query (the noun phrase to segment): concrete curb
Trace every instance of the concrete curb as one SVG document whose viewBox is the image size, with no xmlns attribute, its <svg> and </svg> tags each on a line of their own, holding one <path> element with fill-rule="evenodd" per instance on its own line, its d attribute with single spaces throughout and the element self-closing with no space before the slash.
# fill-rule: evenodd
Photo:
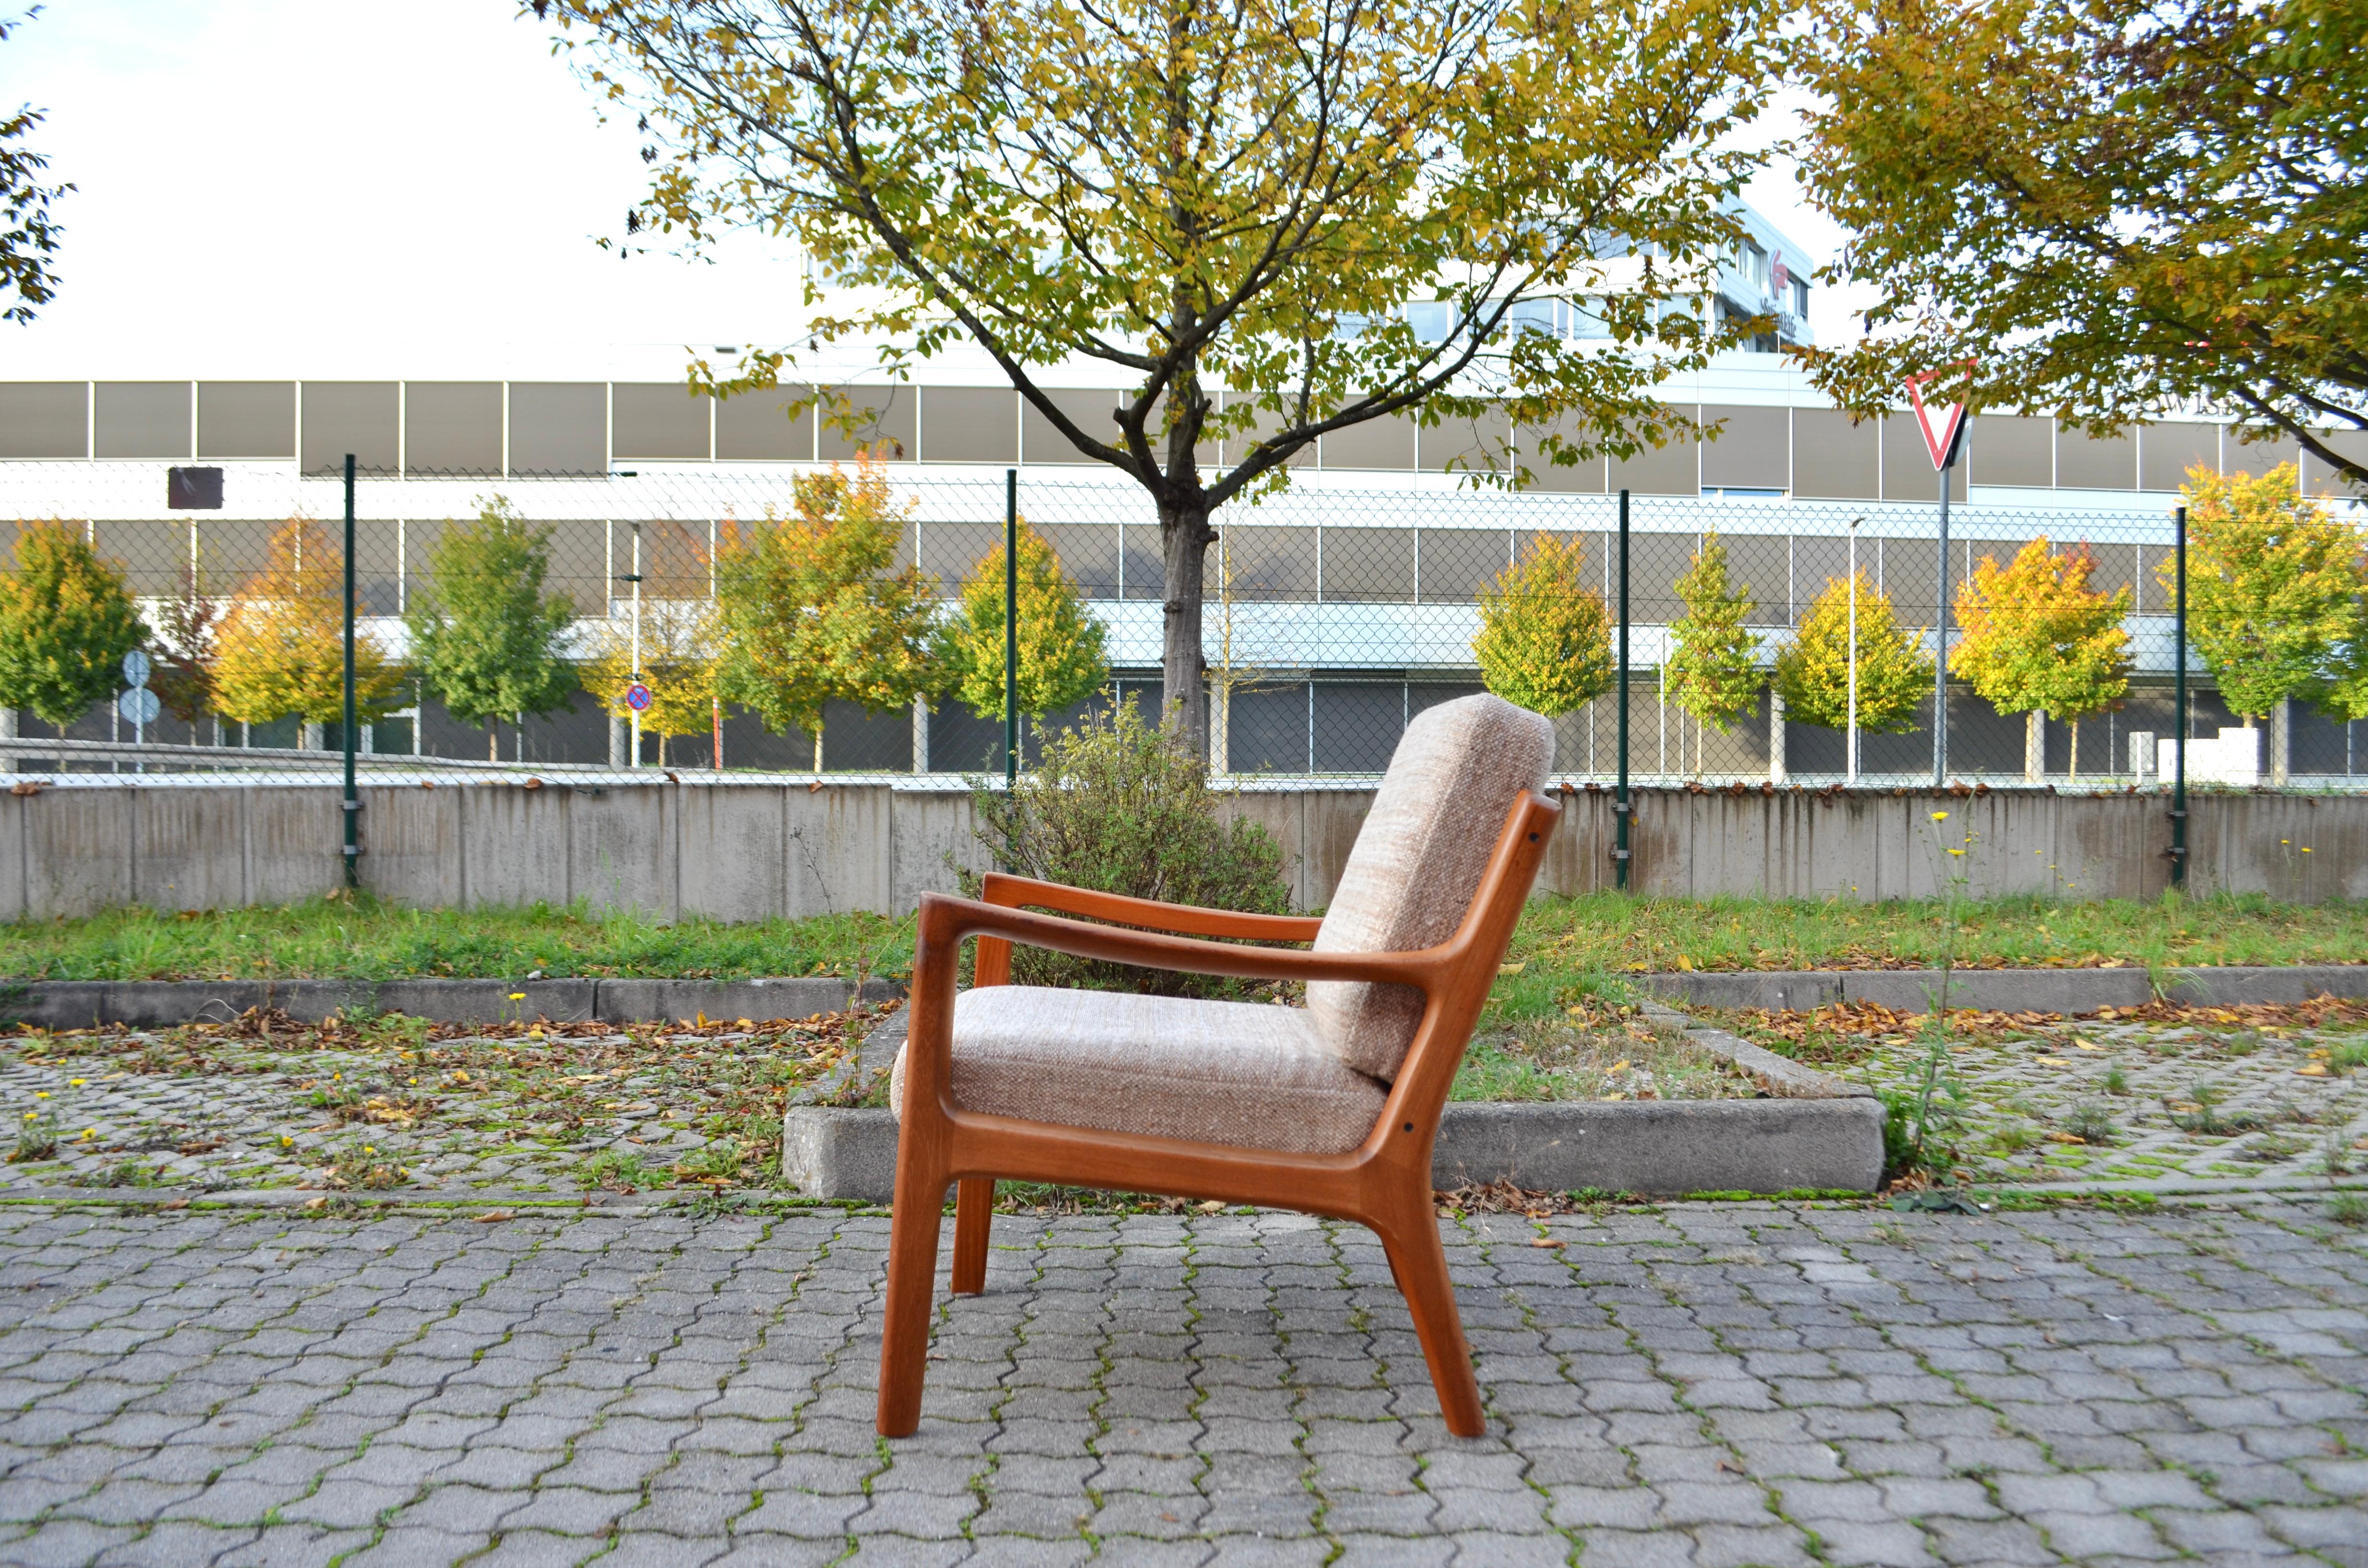
<svg viewBox="0 0 2368 1568">
<path fill-rule="evenodd" d="M 1941 983 L 1939 971 L 1702 971 L 1637 975 L 1641 987 L 1672 1001 L 1707 1006 L 1804 1011 L 1839 1003 L 1872 1003 L 1902 1012 L 1928 1012 Z M 2144 1005 L 2155 998 L 2149 972 L 2143 968 L 1956 970 L 1950 978 L 1951 1007 L 2075 1014 Z M 2161 971 L 2167 999 L 2188 1004 L 2297 1004 L 2319 996 L 2368 997 L 2368 965 L 2232 966 L 2181 968 Z"/>
<path fill-rule="evenodd" d="M 1434 1151 L 1433 1185 L 1442 1187 L 1508 1181 L 1531 1191 L 1599 1190 L 1662 1197 L 1713 1190 L 1770 1194 L 1804 1190 L 1873 1192 L 1882 1176 L 1884 1110 L 1868 1090 L 1782 1058 L 1668 1007 L 1647 1003 L 1647 1017 L 1747 1070 L 1770 1097 L 1748 1100 L 1498 1103 L 1457 1102 L 1445 1108 Z M 783 1119 L 782 1173 L 806 1198 L 885 1203 L 894 1198 L 898 1127 L 892 1110 L 806 1105 L 791 1106 Z M 862 1056 L 843 1065 L 847 1074 L 890 1058 L 904 1040 L 905 1010 L 900 1008 L 868 1036 Z"/>
<path fill-rule="evenodd" d="M 64 1029 L 119 1024 L 134 1028 L 160 1028 L 192 1022 L 229 1022 L 252 1006 L 279 1007 L 302 1021 L 318 1021 L 343 1011 L 397 1012 L 441 1022 L 483 1024 L 541 1018 L 555 1022 L 804 1017 L 846 1008 L 855 987 L 844 978 L 803 977 L 730 981 L 596 978 L 520 981 L 474 979 L 76 982 L 0 983 L 0 1017 L 43 1028 Z M 887 1000 L 903 995 L 901 984 L 874 979 L 862 985 L 863 1001 Z"/>
</svg>

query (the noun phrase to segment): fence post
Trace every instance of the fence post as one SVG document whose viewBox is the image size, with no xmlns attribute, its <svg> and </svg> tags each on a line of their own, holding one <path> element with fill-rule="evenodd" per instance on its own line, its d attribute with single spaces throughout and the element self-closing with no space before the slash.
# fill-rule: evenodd
<svg viewBox="0 0 2368 1568">
<path fill-rule="evenodd" d="M 1019 767 L 1019 636 L 1017 625 L 1018 553 L 1018 520 L 1016 496 L 1017 469 L 1007 469 L 1006 562 L 1004 608 L 1005 632 L 1005 708 L 1004 722 L 1007 789 L 1015 785 Z"/>
<path fill-rule="evenodd" d="M 1615 886 L 1626 892 L 1631 886 L 1631 819 L 1629 690 L 1630 642 L 1630 491 L 1623 487 L 1619 494 L 1619 608 L 1617 755 L 1617 792 L 1615 801 Z"/>
<path fill-rule="evenodd" d="M 344 464 L 343 661 L 342 684 L 343 719 L 343 793 L 342 797 L 344 881 L 348 890 L 359 888 L 358 861 L 360 853 L 358 832 L 359 809 L 356 774 L 358 712 L 356 684 L 356 457 L 347 453 Z"/>
<path fill-rule="evenodd" d="M 1938 541 L 1939 545 L 1938 594 L 1936 611 L 1936 643 L 1933 784 L 1936 790 L 1945 789 L 1948 743 L 1948 718 L 1946 698 L 1950 604 L 1950 576 L 1949 562 L 1951 492 L 1953 465 L 1960 438 L 1953 435 L 1946 459 L 1939 469 Z M 1956 430 L 1961 433 L 1964 423 L 1961 419 Z"/>
<path fill-rule="evenodd" d="M 2187 752 L 2189 723 L 2187 680 L 2187 507 L 2175 508 L 2175 541 L 2174 757 L 2175 767 L 2171 812 L 2171 886 L 2184 889 L 2188 861 Z"/>
</svg>

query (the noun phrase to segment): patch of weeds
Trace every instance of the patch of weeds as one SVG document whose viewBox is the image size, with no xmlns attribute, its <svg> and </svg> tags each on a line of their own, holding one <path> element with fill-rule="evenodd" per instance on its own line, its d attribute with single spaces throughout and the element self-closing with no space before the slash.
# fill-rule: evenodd
<svg viewBox="0 0 2368 1568">
<path fill-rule="evenodd" d="M 2250 1112 L 2226 1112 L 2226 1090 L 2208 1082 L 2200 1082 L 2188 1088 L 2186 1099 L 2166 1101 L 2172 1123 L 2183 1131 L 2203 1136 L 2230 1136 L 2251 1131 L 2260 1126 L 2263 1119 Z"/>
<path fill-rule="evenodd" d="M 336 1153 L 323 1177 L 324 1184 L 339 1189 L 385 1190 L 402 1186 L 409 1180 L 409 1170 L 383 1158 L 375 1145 L 350 1143 Z"/>
<path fill-rule="evenodd" d="M 2025 1121 L 2017 1120 L 2001 1125 L 1992 1135 L 1993 1145 L 2002 1153 L 2009 1155 L 2022 1152 L 2039 1142 L 2042 1135 L 2037 1128 Z"/>
<path fill-rule="evenodd" d="M 2109 1108 L 2096 1101 L 2085 1100 L 2076 1104 L 2064 1119 L 2064 1130 L 2088 1144 L 2108 1146 L 2116 1142 L 2117 1127 Z"/>
<path fill-rule="evenodd" d="M 2368 1066 L 2368 1039 L 2354 1038 L 2337 1043 L 2329 1049 L 2326 1061 L 2329 1072 L 2347 1074 Z"/>
<path fill-rule="evenodd" d="M 100 1171 L 83 1173 L 73 1179 L 71 1185 L 90 1187 L 120 1188 L 124 1187 L 147 1188 L 168 1185 L 163 1168 L 151 1166 L 138 1161 L 127 1160 Z"/>
<path fill-rule="evenodd" d="M 580 1174 L 586 1187 L 632 1193 L 665 1186 L 671 1180 L 669 1176 L 648 1165 L 639 1153 L 607 1150 L 594 1155 L 581 1166 Z"/>
<path fill-rule="evenodd" d="M 2119 1063 L 2108 1067 L 2099 1079 L 2100 1087 L 2106 1093 L 2116 1096 L 2125 1096 L 2131 1091 L 2125 1071 Z"/>
<path fill-rule="evenodd" d="M 2354 1164 L 2354 1151 L 2350 1142 L 2347 1130 L 2340 1130 L 2325 1137 L 2320 1151 L 2322 1170 L 2330 1179 L 2350 1173 Z"/>
<path fill-rule="evenodd" d="M 1696 1100 L 1754 1097 L 1758 1088 L 1723 1059 L 1691 1042 L 1680 1030 L 1655 1026 L 1630 1009 L 1606 1004 L 1581 1003 L 1556 1016 L 1522 1018 L 1475 1039 L 1457 1074 L 1450 1096 L 1456 1101 Z"/>
<path fill-rule="evenodd" d="M 738 1181 L 746 1155 L 737 1139 L 722 1139 L 706 1144 L 673 1165 L 672 1174 L 675 1179 L 685 1184 L 730 1185 Z"/>
<path fill-rule="evenodd" d="M 2368 1225 L 2368 1196 L 2348 1191 L 2336 1194 L 2328 1201 L 2326 1210 L 2327 1217 L 2337 1223 L 2356 1227 Z"/>
<path fill-rule="evenodd" d="M 2254 1163 L 2270 1164 L 2283 1160 L 2302 1153 L 2310 1146 L 2309 1140 L 2292 1134 L 2266 1133 L 2254 1139 L 2234 1153 L 2233 1158 Z"/>
<path fill-rule="evenodd" d="M 16 1148 L 7 1157 L 8 1162 L 21 1164 L 47 1161 L 56 1156 L 59 1141 L 59 1120 L 55 1107 L 46 1104 L 22 1114 L 16 1131 Z"/>
<path fill-rule="evenodd" d="M 814 1104 L 833 1108 L 885 1108 L 889 1106 L 893 1069 L 884 1067 L 874 1069 L 868 1074 L 852 1071 L 840 1080 L 827 1095 L 817 1097 Z"/>
</svg>

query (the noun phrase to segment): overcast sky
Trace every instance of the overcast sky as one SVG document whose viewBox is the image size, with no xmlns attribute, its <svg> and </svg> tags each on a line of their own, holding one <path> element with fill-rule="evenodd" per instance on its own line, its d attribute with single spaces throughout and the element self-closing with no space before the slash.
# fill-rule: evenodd
<svg viewBox="0 0 2368 1568">
<path fill-rule="evenodd" d="M 671 377 L 682 372 L 685 347 L 776 340 L 795 296 L 796 276 L 779 245 L 739 240 L 714 264 L 599 251 L 644 185 L 630 123 L 602 126 L 591 94 L 548 50 L 550 33 L 503 0 L 46 0 L 45 12 L 0 47 L 0 107 L 30 103 L 49 112 L 32 144 L 51 157 L 51 176 L 77 185 L 58 213 L 65 231 L 59 296 L 29 328 L 0 324 L 0 379 Z M 1838 235 L 1778 171 L 1753 187 L 1754 205 L 1823 260 Z M 1848 330 L 1847 314 L 1821 290 L 1812 319 L 1822 342 Z"/>
</svg>

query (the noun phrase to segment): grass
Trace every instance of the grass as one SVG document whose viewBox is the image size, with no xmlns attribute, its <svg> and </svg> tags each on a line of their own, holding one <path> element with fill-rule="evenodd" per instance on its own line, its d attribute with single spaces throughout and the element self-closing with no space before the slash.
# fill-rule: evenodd
<svg viewBox="0 0 2368 1568">
<path fill-rule="evenodd" d="M 0 925 L 0 975 L 17 979 L 201 979 L 643 976 L 723 979 L 808 974 L 903 976 L 911 965 L 913 923 L 863 913 L 733 924 L 690 917 L 670 925 L 633 911 L 591 911 L 586 906 L 419 910 L 364 898 L 176 915 L 127 907 L 94 916 Z M 1540 901 L 1527 912 L 1508 957 L 1518 968 L 1497 985 L 1498 1013 L 1508 1018 L 1551 1016 L 1594 995 L 1621 995 L 1617 976 L 1644 971 L 1912 967 L 1934 964 L 1949 944 L 1948 916 L 1939 900 L 1870 905 L 1854 902 L 1635 899 L 1610 893 Z M 2368 952 L 2368 902 L 2298 905 L 2247 894 L 2150 903 L 2002 899 L 1959 905 L 1956 962 L 1969 967 L 2264 964 L 2356 961 Z"/>
</svg>

